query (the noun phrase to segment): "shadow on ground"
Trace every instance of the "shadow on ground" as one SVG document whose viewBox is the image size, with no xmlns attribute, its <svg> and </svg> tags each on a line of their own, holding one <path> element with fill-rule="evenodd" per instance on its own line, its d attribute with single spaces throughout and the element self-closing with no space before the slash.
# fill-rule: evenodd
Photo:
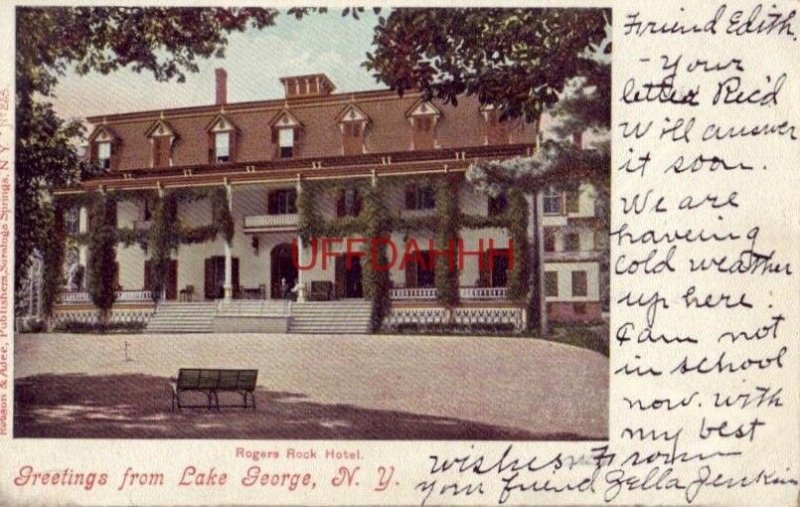
<svg viewBox="0 0 800 507">
<path fill-rule="evenodd" d="M 330 405 L 306 401 L 304 394 L 256 390 L 257 410 L 228 408 L 218 412 L 205 409 L 185 409 L 179 413 L 170 410 L 171 389 L 168 378 L 138 374 L 97 376 L 80 374 L 40 375 L 15 380 L 14 437 L 87 438 L 106 438 L 331 439 L 532 440 L 573 440 L 581 437 L 570 434 L 536 434 L 521 430 L 429 415 L 370 409 L 340 404 Z M 221 403 L 241 403 L 241 397 L 234 393 L 220 394 Z M 187 399 L 185 403 L 204 403 L 205 395 L 194 399 Z"/>
</svg>

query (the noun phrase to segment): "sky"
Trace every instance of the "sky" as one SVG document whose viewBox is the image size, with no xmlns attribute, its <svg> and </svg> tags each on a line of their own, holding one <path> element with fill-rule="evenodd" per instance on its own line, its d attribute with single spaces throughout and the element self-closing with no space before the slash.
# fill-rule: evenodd
<svg viewBox="0 0 800 507">
<path fill-rule="evenodd" d="M 363 13 L 360 20 L 341 16 L 339 11 L 331 10 L 326 14 L 313 14 L 299 21 L 282 13 L 272 27 L 229 34 L 225 59 L 212 58 L 198 61 L 200 69 L 198 73 L 187 73 L 185 83 L 159 83 L 147 71 L 139 74 L 128 69 L 121 69 L 105 76 L 95 72 L 81 77 L 71 70 L 59 79 L 53 104 L 58 114 L 67 119 L 114 113 L 214 104 L 215 98 L 215 68 L 224 67 L 228 74 L 228 102 L 274 99 L 284 97 L 284 90 L 278 78 L 295 75 L 324 73 L 331 79 L 339 93 L 384 88 L 361 65 L 372 44 L 372 30 L 378 19 L 371 11 Z"/>
</svg>

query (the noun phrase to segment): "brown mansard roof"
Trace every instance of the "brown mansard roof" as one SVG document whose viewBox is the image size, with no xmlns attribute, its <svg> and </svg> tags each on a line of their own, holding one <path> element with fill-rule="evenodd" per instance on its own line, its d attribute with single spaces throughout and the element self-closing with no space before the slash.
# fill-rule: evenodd
<svg viewBox="0 0 800 507">
<path fill-rule="evenodd" d="M 294 181 L 298 179 L 334 179 L 378 176 L 396 176 L 429 173 L 460 172 L 466 170 L 472 162 L 482 159 L 500 159 L 518 156 L 530 156 L 534 146 L 527 144 L 467 147 L 421 151 L 405 151 L 312 159 L 267 160 L 258 162 L 245 162 L 214 165 L 205 164 L 144 169 L 129 171 L 108 171 L 105 175 L 86 181 L 75 187 L 56 190 L 57 195 L 100 189 L 134 189 L 162 187 L 204 186 L 217 185 L 224 183 L 244 184 L 248 183 Z"/>
</svg>

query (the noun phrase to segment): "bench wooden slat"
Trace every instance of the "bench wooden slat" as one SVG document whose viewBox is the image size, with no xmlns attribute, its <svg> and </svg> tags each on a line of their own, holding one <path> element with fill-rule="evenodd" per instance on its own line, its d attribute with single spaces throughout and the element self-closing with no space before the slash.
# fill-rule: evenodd
<svg viewBox="0 0 800 507">
<path fill-rule="evenodd" d="M 179 399 L 181 391 L 196 391 L 205 392 L 208 397 L 208 408 L 212 408 L 212 403 L 219 409 L 219 403 L 218 392 L 237 392 L 242 396 L 244 401 L 243 408 L 251 407 L 255 409 L 254 391 L 257 383 L 258 370 L 250 369 L 220 369 L 198 368 L 181 368 L 173 387 L 173 410 L 176 402 L 179 410 L 182 406 Z M 249 395 L 251 403 L 247 404 Z"/>
</svg>

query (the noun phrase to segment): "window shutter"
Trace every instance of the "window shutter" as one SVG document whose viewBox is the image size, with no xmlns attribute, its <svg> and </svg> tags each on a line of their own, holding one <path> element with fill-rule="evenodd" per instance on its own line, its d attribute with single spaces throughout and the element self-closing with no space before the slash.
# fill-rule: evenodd
<svg viewBox="0 0 800 507">
<path fill-rule="evenodd" d="M 91 144 L 89 152 L 89 161 L 92 163 L 96 163 L 98 162 L 99 154 L 98 155 L 99 148 L 98 143 L 95 141 L 91 143 Z"/>
<path fill-rule="evenodd" d="M 362 202 L 363 202 L 360 194 L 357 188 L 355 188 L 354 190 L 353 188 L 354 204 L 354 216 L 356 216 L 360 215 L 362 207 Z"/>
<path fill-rule="evenodd" d="M 208 144 L 207 142 L 208 150 L 208 164 L 212 164 L 216 163 L 215 142 L 216 141 L 215 137 L 215 133 L 209 131 L 207 138 Z"/>
<path fill-rule="evenodd" d="M 302 140 L 302 134 L 300 128 L 294 128 L 294 136 L 293 152 L 292 157 L 297 158 L 299 154 L 299 147 Z"/>
<path fill-rule="evenodd" d="M 342 217 L 346 215 L 346 189 L 339 189 L 336 205 L 336 217 Z"/>
<path fill-rule="evenodd" d="M 278 210 L 277 201 L 277 192 L 270 192 L 268 195 L 268 214 L 277 214 Z"/>
<path fill-rule="evenodd" d="M 271 142 L 274 144 L 278 144 L 278 128 L 273 127 L 271 131 Z"/>
<path fill-rule="evenodd" d="M 120 142 L 115 140 L 111 142 L 110 149 L 110 170 L 117 170 L 119 166 Z"/>
<path fill-rule="evenodd" d="M 407 210 L 412 210 L 416 209 L 416 186 L 412 184 L 407 184 L 405 188 L 405 206 Z"/>
<path fill-rule="evenodd" d="M 238 130 L 234 128 L 234 129 L 229 132 L 229 162 L 236 162 L 238 159 Z"/>
</svg>

